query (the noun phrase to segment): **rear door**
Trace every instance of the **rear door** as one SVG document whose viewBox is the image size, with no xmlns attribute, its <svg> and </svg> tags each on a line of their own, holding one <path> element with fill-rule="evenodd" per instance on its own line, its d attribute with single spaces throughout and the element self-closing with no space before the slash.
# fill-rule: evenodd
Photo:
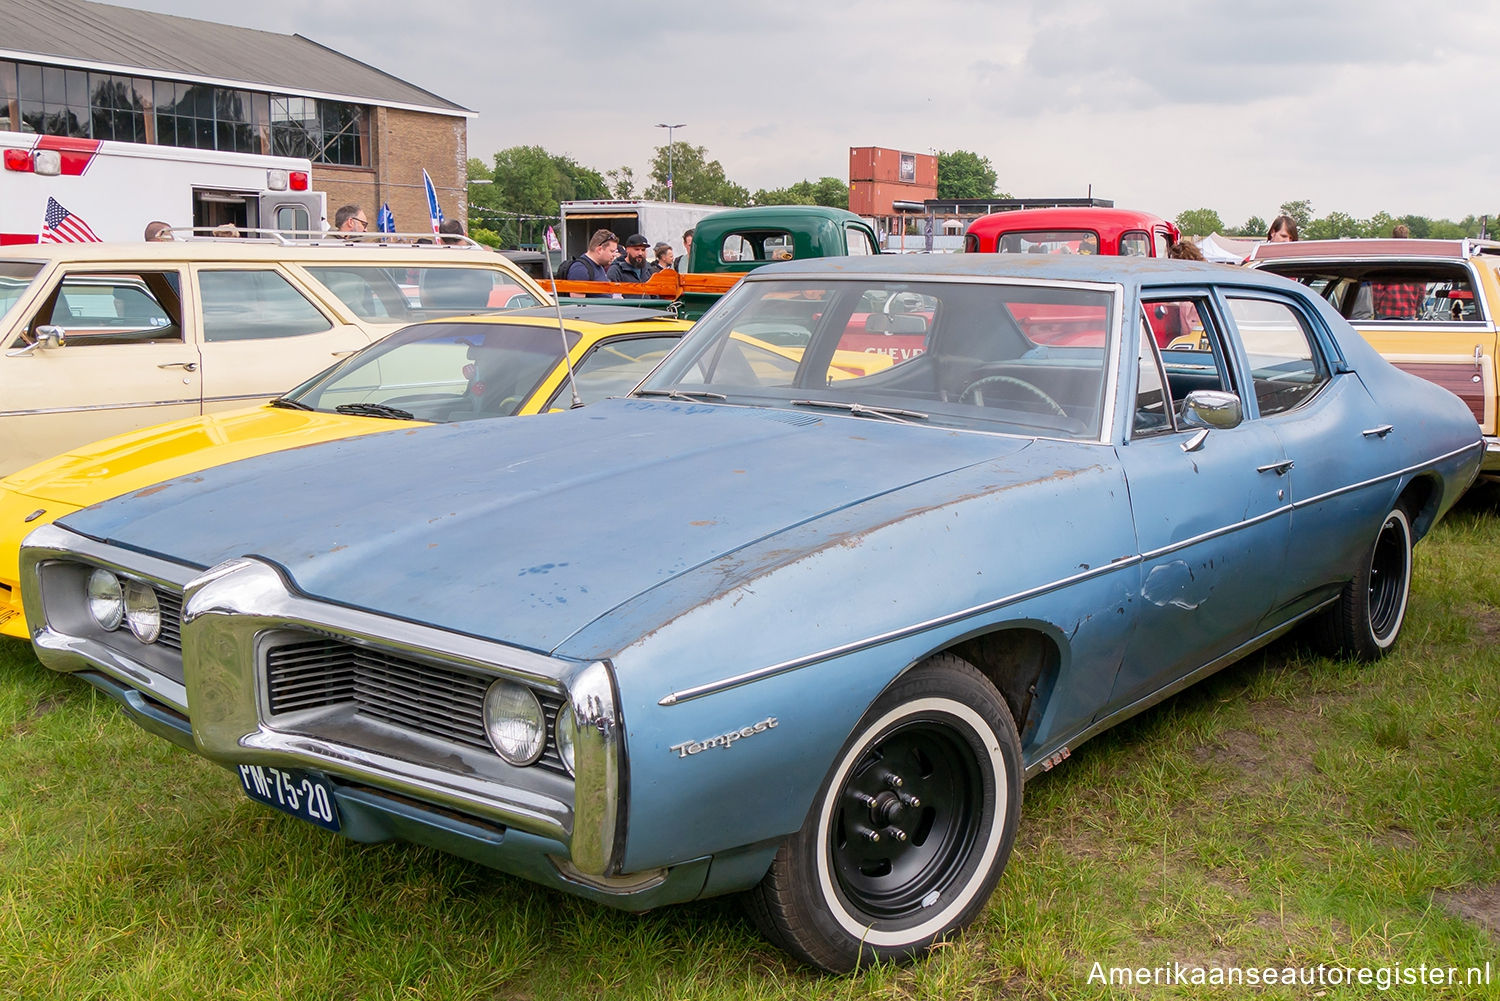
<svg viewBox="0 0 1500 1001">
<path fill-rule="evenodd" d="M 192 270 L 197 302 L 196 328 L 199 334 L 203 368 L 203 406 L 205 412 L 233 408 L 277 396 L 370 342 L 369 336 L 328 309 L 281 268 L 262 264 L 194 266 Z"/>
<path fill-rule="evenodd" d="M 148 425 L 197 415 L 201 409 L 202 385 L 201 358 L 193 338 L 184 334 L 182 298 L 183 272 L 180 266 L 154 264 L 149 268 L 92 264 L 58 269 L 27 306 L 12 311 L 10 325 L 3 333 L 5 352 L 0 357 L 0 473 L 6 473 L 81 444 Z M 59 347 L 30 346 L 39 327 L 51 325 L 60 329 L 65 342 Z"/>
</svg>

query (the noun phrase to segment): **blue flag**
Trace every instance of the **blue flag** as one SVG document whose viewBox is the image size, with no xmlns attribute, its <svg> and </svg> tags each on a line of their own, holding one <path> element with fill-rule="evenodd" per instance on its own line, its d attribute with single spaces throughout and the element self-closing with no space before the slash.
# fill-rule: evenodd
<svg viewBox="0 0 1500 1001">
<path fill-rule="evenodd" d="M 377 220 L 377 231 L 384 233 L 392 233 L 396 232 L 393 214 L 387 202 L 383 203 L 378 213 Z"/>
<path fill-rule="evenodd" d="M 422 173 L 428 205 L 432 231 L 436 234 L 440 232 L 440 226 L 443 220 L 443 215 L 439 205 L 434 185 L 428 173 L 424 168 Z"/>
</svg>

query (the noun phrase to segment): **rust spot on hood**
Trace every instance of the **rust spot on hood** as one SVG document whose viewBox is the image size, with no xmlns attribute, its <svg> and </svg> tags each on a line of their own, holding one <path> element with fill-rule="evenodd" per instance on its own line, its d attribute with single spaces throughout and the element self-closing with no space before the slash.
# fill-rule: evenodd
<svg viewBox="0 0 1500 1001">
<path fill-rule="evenodd" d="M 169 484 L 162 483 L 138 491 L 131 496 L 137 498 L 142 498 L 151 496 L 167 489 Z"/>
</svg>

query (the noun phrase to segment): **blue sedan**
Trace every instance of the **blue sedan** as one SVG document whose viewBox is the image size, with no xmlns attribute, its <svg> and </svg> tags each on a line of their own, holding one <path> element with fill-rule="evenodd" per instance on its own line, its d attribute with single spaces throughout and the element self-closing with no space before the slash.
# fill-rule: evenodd
<svg viewBox="0 0 1500 1001">
<path fill-rule="evenodd" d="M 22 557 L 25 610 L 41 660 L 107 691 L 145 728 L 230 767 L 248 796 L 354 839 L 425 843 L 599 902 L 635 910 L 737 891 L 768 938 L 805 961 L 831 971 L 916 956 L 975 918 L 1001 875 L 1015 840 L 1025 779 L 1059 764 L 1082 742 L 1302 624 L 1330 651 L 1373 661 L 1398 641 L 1410 591 L 1413 548 L 1475 478 L 1484 449 L 1473 418 L 1455 396 L 1389 366 L 1320 298 L 1276 276 L 1210 265 L 1115 258 L 978 255 L 807 260 L 749 274 L 631 396 L 533 420 L 436 426 L 270 454 L 205 471 L 74 513 L 30 535 Z M 851 368 L 850 352 L 881 356 Z"/>
</svg>

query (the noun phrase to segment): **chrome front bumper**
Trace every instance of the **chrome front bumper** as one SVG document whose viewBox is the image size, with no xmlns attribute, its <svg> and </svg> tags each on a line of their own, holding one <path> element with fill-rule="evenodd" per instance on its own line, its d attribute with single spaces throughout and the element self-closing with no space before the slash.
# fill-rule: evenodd
<svg viewBox="0 0 1500 1001">
<path fill-rule="evenodd" d="M 204 572 L 112 547 L 50 524 L 29 535 L 21 559 L 22 593 L 38 657 L 48 668 L 83 676 L 121 702 L 141 726 L 227 765 L 262 764 L 318 770 L 346 788 L 370 787 L 377 798 L 407 803 L 406 813 L 441 815 L 447 811 L 565 847 L 567 876 L 605 893 L 642 890 L 642 876 L 619 877 L 617 834 L 621 817 L 622 733 L 612 672 L 607 664 L 572 662 L 316 600 L 295 593 L 275 567 L 255 559 L 237 559 Z M 498 755 L 405 733 L 399 727 L 326 713 L 271 714 L 263 667 L 266 649 L 289 629 L 421 659 L 484 678 L 506 678 L 555 693 L 570 702 L 577 722 L 573 778 L 532 767 L 508 766 Z M 93 625 L 78 599 L 79 566 L 101 566 L 183 591 L 181 658 L 117 632 L 104 634 Z M 453 852 L 451 832 L 436 845 Z"/>
</svg>

